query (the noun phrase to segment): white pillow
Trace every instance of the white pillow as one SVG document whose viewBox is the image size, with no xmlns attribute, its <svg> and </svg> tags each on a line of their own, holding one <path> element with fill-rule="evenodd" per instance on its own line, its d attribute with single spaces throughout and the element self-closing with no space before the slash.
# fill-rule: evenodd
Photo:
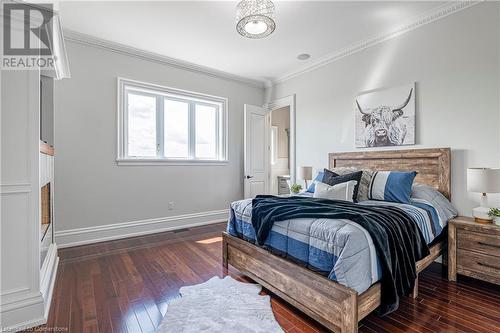
<svg viewBox="0 0 500 333">
<path fill-rule="evenodd" d="M 320 198 L 334 200 L 339 200 L 348 201 L 352 202 L 354 188 L 357 183 L 358 182 L 354 180 L 334 185 L 332 186 L 321 182 L 317 182 L 313 196 L 315 198 Z"/>
</svg>

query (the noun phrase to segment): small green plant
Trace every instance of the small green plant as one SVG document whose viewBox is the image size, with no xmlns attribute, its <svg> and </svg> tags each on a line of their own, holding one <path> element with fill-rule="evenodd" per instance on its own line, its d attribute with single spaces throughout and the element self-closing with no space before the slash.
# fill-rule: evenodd
<svg viewBox="0 0 500 333">
<path fill-rule="evenodd" d="M 302 189 L 302 185 L 298 184 L 294 184 L 290 186 L 290 189 L 293 194 L 295 194 L 299 193 Z"/>
<path fill-rule="evenodd" d="M 493 218 L 496 217 L 500 217 L 500 209 L 498 208 L 491 208 L 488 213 L 489 216 Z"/>
</svg>

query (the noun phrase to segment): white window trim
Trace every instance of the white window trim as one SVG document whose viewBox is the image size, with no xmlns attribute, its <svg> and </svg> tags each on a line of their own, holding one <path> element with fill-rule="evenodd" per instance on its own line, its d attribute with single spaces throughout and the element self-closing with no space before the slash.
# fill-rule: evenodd
<svg viewBox="0 0 500 333">
<path fill-rule="evenodd" d="M 118 165 L 227 165 L 229 161 L 228 136 L 228 99 L 220 97 L 157 85 L 119 77 L 117 79 L 117 154 L 116 161 Z M 151 157 L 153 158 L 141 157 L 135 158 L 127 156 L 126 150 L 127 140 L 127 123 L 126 110 L 125 110 L 127 94 L 125 94 L 125 88 L 128 84 L 136 88 L 141 88 L 146 90 L 145 95 L 149 89 L 159 93 L 167 95 L 171 95 L 175 98 L 184 97 L 188 99 L 199 99 L 203 101 L 210 101 L 222 105 L 222 110 L 216 114 L 222 115 L 221 128 L 218 132 L 218 141 L 221 143 L 216 148 L 222 147 L 224 159 L 200 159 L 190 158 L 186 159 L 182 158 L 165 158 Z M 190 146 L 190 157 L 192 153 Z M 161 144 L 164 140 L 160 140 Z M 194 132 L 189 134 L 194 135 Z"/>
</svg>

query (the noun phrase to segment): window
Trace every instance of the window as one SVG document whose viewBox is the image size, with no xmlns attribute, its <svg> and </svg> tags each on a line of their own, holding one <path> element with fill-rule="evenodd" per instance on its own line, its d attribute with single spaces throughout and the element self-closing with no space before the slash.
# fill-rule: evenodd
<svg viewBox="0 0 500 333">
<path fill-rule="evenodd" d="M 227 161 L 227 142 L 226 117 L 227 99 L 168 88 L 118 78 L 119 104 L 118 164 L 162 163 L 194 163 L 201 162 L 214 163 Z"/>
</svg>

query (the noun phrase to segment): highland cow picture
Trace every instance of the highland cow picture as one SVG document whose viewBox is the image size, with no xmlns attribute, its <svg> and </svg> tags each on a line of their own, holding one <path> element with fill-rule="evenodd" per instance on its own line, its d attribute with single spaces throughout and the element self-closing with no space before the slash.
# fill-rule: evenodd
<svg viewBox="0 0 500 333">
<path fill-rule="evenodd" d="M 410 145 L 415 144 L 415 84 L 414 84 L 384 89 L 380 89 L 360 94 L 356 98 L 354 103 L 355 121 L 355 143 L 356 147 L 372 147 L 393 146 Z"/>
</svg>

